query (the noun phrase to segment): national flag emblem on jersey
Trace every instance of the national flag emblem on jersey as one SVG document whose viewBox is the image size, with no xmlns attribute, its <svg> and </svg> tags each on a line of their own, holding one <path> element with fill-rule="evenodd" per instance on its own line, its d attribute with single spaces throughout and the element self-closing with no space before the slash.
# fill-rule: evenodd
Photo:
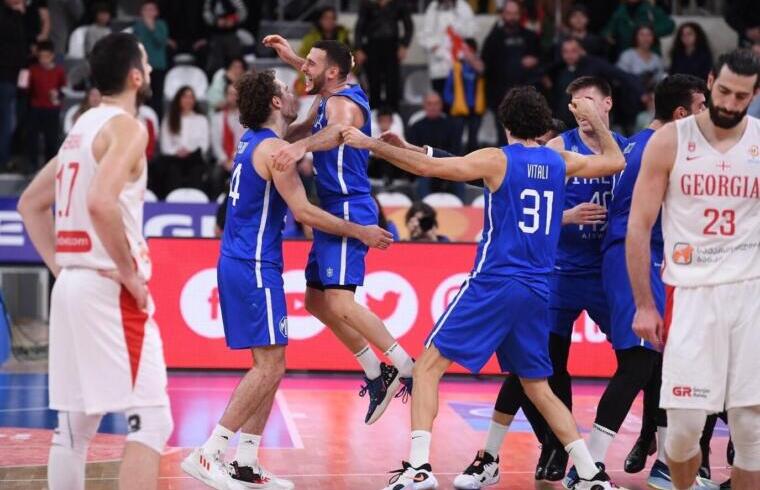
<svg viewBox="0 0 760 490">
<path fill-rule="evenodd" d="M 693 153 L 696 149 L 696 143 L 693 141 L 689 141 L 688 146 L 688 151 L 689 153 Z"/>
<path fill-rule="evenodd" d="M 676 243 L 674 249 L 672 258 L 675 264 L 684 265 L 688 265 L 692 263 L 692 259 L 694 248 L 690 244 L 686 243 Z"/>
</svg>

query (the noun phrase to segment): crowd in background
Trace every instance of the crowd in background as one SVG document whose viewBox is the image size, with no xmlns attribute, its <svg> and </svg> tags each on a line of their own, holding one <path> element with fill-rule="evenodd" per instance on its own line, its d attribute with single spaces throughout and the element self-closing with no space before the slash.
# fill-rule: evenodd
<svg viewBox="0 0 760 490">
<path fill-rule="evenodd" d="M 482 146 L 479 137 L 484 114 L 495 109 L 505 93 L 515 85 L 533 85 L 545 94 L 557 117 L 571 128 L 576 123 L 568 110 L 567 85 L 582 75 L 599 75 L 612 83 L 614 103 L 613 125 L 627 135 L 647 125 L 653 112 L 652 87 L 668 73 L 687 73 L 706 79 L 714 57 L 707 34 L 697 21 L 676 25 L 670 14 L 670 2 L 647 0 L 581 0 L 561 2 L 562 21 L 554 18 L 556 2 L 549 0 L 429 0 L 416 31 L 411 16 L 421 2 L 402 0 L 350 0 L 340 7 L 359 7 L 355 25 L 342 25 L 339 12 L 331 6 L 314 11 L 312 29 L 300 40 L 300 55 L 305 55 L 313 44 L 322 39 L 334 39 L 353 46 L 356 65 L 352 78 L 365 87 L 375 113 L 374 128 L 400 133 L 413 144 L 435 146 L 458 155 Z M 99 94 L 89 86 L 81 64 L 96 41 L 114 30 L 130 29 L 144 45 L 152 67 L 152 96 L 139 111 L 151 134 L 148 152 L 151 189 L 161 199 L 180 186 L 201 189 L 213 200 L 224 191 L 236 145 L 243 130 L 237 119 L 237 98 L 233 84 L 252 64 L 253 58 L 274 55 L 259 44 L 261 19 L 274 14 L 277 2 L 254 0 L 154 0 L 150 1 L 2 0 L 0 15 L 0 172 L 32 173 L 53 156 L 64 133 L 84 110 L 99 103 Z M 424 48 L 430 92 L 410 111 L 403 95 L 401 67 L 413 42 Z M 464 186 L 414 177 L 373 158 L 368 171 L 376 183 L 409 182 L 415 199 L 433 192 L 449 192 L 463 198 Z M 725 3 L 724 19 L 738 34 L 740 45 L 760 50 L 760 11 L 752 0 L 736 0 Z M 188 63 L 203 70 L 204 94 L 192 82 L 167 89 L 167 74 L 174 65 Z M 479 46 L 476 40 L 476 13 L 493 12 L 494 24 Z M 74 109 L 63 111 L 65 99 L 73 92 L 86 93 Z M 675 34 L 670 52 L 663 56 L 660 39 Z M 760 100 L 756 100 L 749 113 L 760 115 Z M 505 144 L 504 131 L 494 130 L 499 144 Z M 303 82 L 296 77 L 292 88 L 302 92 Z M 301 170 L 308 183 L 309 165 L 306 161 Z M 298 8 L 298 0 L 292 1 L 287 8 Z"/>
</svg>

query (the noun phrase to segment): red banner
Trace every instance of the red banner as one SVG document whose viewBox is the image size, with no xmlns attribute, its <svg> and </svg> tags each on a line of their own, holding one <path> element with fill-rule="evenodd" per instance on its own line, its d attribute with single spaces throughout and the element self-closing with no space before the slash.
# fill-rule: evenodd
<svg viewBox="0 0 760 490">
<path fill-rule="evenodd" d="M 149 241 L 154 266 L 150 289 L 156 304 L 156 318 L 162 333 L 167 365 L 176 368 L 247 368 L 252 364 L 249 351 L 231 351 L 225 346 L 216 279 L 216 265 L 219 248 L 218 240 L 202 239 L 154 238 Z M 476 248 L 474 244 L 429 244 L 399 243 L 384 251 L 372 250 L 367 257 L 365 286 L 357 290 L 356 298 L 381 318 L 392 333 L 412 356 L 419 356 L 424 342 L 434 323 L 455 295 L 473 263 Z M 308 314 L 304 306 L 305 285 L 304 268 L 311 242 L 293 241 L 284 244 L 284 286 L 287 297 L 289 342 L 287 350 L 287 367 L 299 370 L 358 370 L 358 365 L 353 356 L 322 323 Z M 615 367 L 614 355 L 604 336 L 584 313 L 575 324 L 570 361 L 570 371 L 577 376 L 605 377 L 611 375 Z M 484 369 L 483 373 L 499 373 L 498 365 L 493 358 Z M 454 366 L 452 372 L 465 372 L 461 367 Z"/>
</svg>

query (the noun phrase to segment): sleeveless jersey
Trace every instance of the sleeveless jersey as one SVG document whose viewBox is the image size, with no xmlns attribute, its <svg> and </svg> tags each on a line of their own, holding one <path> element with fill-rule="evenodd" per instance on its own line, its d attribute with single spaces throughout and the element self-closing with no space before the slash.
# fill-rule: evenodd
<svg viewBox="0 0 760 490">
<path fill-rule="evenodd" d="M 234 258 L 255 261 L 256 287 L 282 287 L 283 258 L 282 253 L 282 232 L 287 209 L 287 205 L 279 194 L 271 180 L 264 180 L 255 169 L 252 158 L 255 149 L 264 140 L 277 137 L 273 131 L 266 129 L 256 131 L 248 129 L 240 139 L 235 157 L 227 205 L 227 212 L 221 247 L 221 254 Z"/>
<path fill-rule="evenodd" d="M 595 274 L 600 273 L 602 260 L 601 247 L 607 224 L 597 225 L 581 225 L 571 224 L 562 226 L 555 269 L 558 273 L 570 275 Z M 597 178 L 572 177 L 568 180 L 566 186 L 566 196 L 564 202 L 558 204 L 565 209 L 570 209 L 582 203 L 591 202 L 607 208 L 610 200 L 617 176 L 609 176 Z M 560 134 L 564 143 L 565 150 L 587 155 L 595 154 L 582 140 L 578 128 Z M 613 136 L 622 150 L 626 147 L 627 142 L 625 138 L 613 132 Z"/>
<path fill-rule="evenodd" d="M 699 129 L 694 115 L 676 122 L 678 141 L 677 152 L 662 210 L 662 223 L 665 242 L 665 268 L 662 280 L 669 285 L 685 287 L 707 286 L 742 281 L 760 277 L 760 120 L 748 116 L 748 124 L 740 140 L 728 152 L 720 153 L 709 144 Z"/>
<path fill-rule="evenodd" d="M 647 143 L 654 133 L 653 129 L 647 128 L 630 138 L 625 151 L 626 165 L 624 170 L 618 179 L 613 190 L 612 200 L 608 210 L 608 225 L 601 249 L 605 250 L 615 243 L 624 242 L 626 236 L 628 220 L 630 213 L 633 190 L 641 167 L 643 153 Z M 663 246 L 661 223 L 661 218 L 658 214 L 657 220 L 653 227 L 651 237 L 651 248 L 661 251 Z M 625 267 L 625 263 L 620 266 Z"/>
<path fill-rule="evenodd" d="M 565 198 L 565 162 L 555 150 L 541 147 L 529 148 L 519 144 L 502 147 L 507 159 L 507 170 L 501 187 L 493 193 L 485 186 L 484 232 L 478 247 L 473 275 L 495 275 L 515 278 L 525 283 L 542 295 L 548 296 L 548 278 L 554 265 L 562 218 L 562 203 Z"/>
<path fill-rule="evenodd" d="M 101 269 L 115 269 L 116 267 L 96 233 L 87 206 L 87 195 L 98 168 L 98 164 L 93 155 L 93 142 L 100 131 L 110 119 L 126 112 L 116 106 L 102 105 L 86 112 L 77 120 L 59 149 L 56 177 L 55 221 L 56 241 L 56 263 L 62 267 Z M 118 198 L 118 202 L 129 247 L 138 270 L 148 280 L 151 274 L 151 264 L 147 246 L 142 232 L 144 195 L 147 182 L 147 165 L 144 161 L 142 173 L 136 181 L 126 183 Z M 132 135 L 122 135 L 127 138 Z"/>
<path fill-rule="evenodd" d="M 321 203 L 326 204 L 337 200 L 358 197 L 368 197 L 371 191 L 371 187 L 367 173 L 369 150 L 357 149 L 342 144 L 335 148 L 325 151 L 318 151 L 313 153 L 317 192 Z M 316 133 L 328 125 L 326 108 L 329 98 L 339 96 L 348 98 L 360 107 L 364 116 L 364 123 L 360 130 L 367 136 L 371 136 L 371 113 L 367 97 L 359 85 L 352 85 L 345 89 L 321 100 L 315 122 L 312 128 L 312 134 Z"/>
</svg>

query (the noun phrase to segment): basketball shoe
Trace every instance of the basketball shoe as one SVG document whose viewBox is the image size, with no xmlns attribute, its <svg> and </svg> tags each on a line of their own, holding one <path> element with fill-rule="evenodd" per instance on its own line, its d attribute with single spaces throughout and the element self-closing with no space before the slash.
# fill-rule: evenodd
<svg viewBox="0 0 760 490">
<path fill-rule="evenodd" d="M 482 450 L 477 453 L 475 458 L 468 468 L 454 479 L 454 487 L 459 490 L 476 490 L 491 485 L 495 484 L 500 481 L 499 464 L 499 457 L 494 458 L 489 452 Z"/>
</svg>

